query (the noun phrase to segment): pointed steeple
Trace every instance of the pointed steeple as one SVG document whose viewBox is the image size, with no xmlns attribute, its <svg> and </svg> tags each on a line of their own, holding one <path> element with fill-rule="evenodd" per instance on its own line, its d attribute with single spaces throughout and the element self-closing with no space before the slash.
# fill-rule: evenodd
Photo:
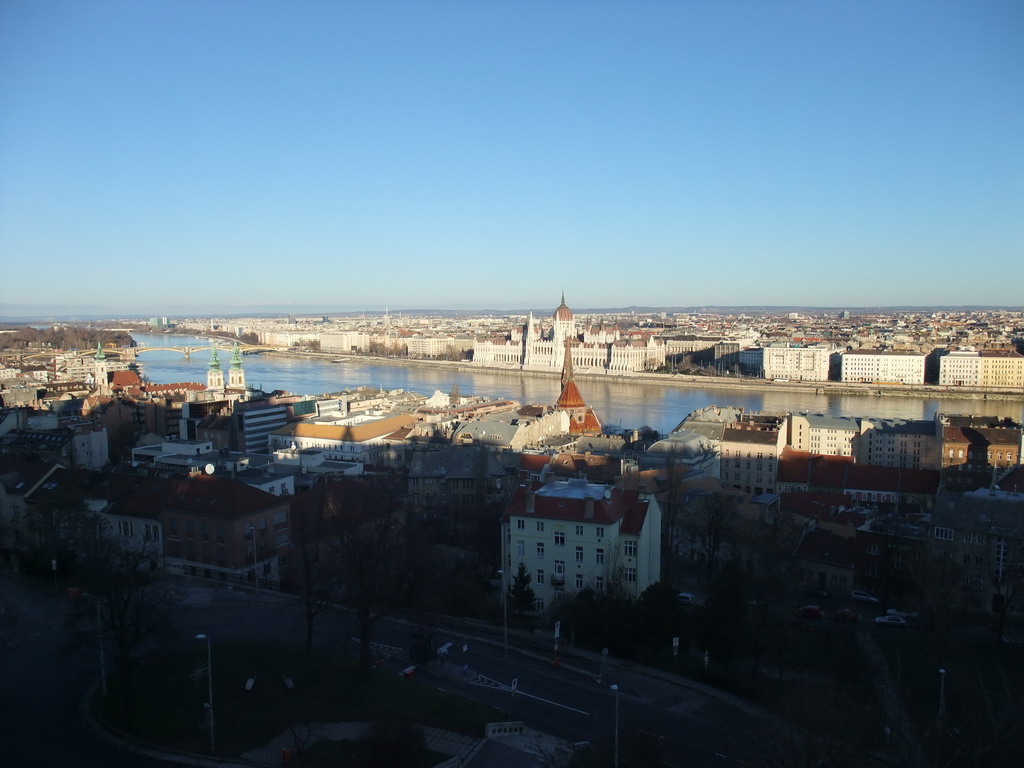
<svg viewBox="0 0 1024 768">
<path fill-rule="evenodd" d="M 234 342 L 230 364 L 232 368 L 242 368 L 242 358 L 238 342 Z"/>
<path fill-rule="evenodd" d="M 565 343 L 565 350 L 563 366 L 561 377 L 561 387 L 564 391 L 567 382 L 574 381 L 573 374 L 571 351 L 571 339 L 566 336 Z"/>
<path fill-rule="evenodd" d="M 211 353 L 208 368 L 212 370 L 221 370 L 222 367 L 218 355 L 218 349 L 216 343 L 214 343 Z"/>
<path fill-rule="evenodd" d="M 97 343 L 97 350 L 95 356 L 95 360 L 102 361 L 106 359 L 106 356 L 102 348 L 102 344 L 99 340 Z"/>
</svg>

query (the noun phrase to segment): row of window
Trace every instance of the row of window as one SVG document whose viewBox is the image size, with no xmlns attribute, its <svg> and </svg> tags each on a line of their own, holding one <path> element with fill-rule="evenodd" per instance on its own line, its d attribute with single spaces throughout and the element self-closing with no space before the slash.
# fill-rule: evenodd
<svg viewBox="0 0 1024 768">
<path fill-rule="evenodd" d="M 565 540 L 565 531 L 557 528 L 554 533 L 555 541 L 556 546 L 564 546 Z M 601 526 L 595 527 L 595 537 L 600 540 L 604 538 L 605 534 L 605 528 Z M 585 526 L 578 523 L 575 527 L 575 535 L 582 538 L 585 534 Z M 541 520 L 536 520 L 535 525 L 537 532 L 544 532 L 545 528 L 545 521 Z M 526 530 L 526 520 L 521 518 L 516 520 L 517 530 Z"/>
</svg>

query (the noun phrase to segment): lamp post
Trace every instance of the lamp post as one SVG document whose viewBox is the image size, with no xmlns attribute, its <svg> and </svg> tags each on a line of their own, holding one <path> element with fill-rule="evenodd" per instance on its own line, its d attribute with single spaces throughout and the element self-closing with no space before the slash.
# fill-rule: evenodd
<svg viewBox="0 0 1024 768">
<path fill-rule="evenodd" d="M 197 634 L 195 640 L 205 640 L 207 644 L 208 658 L 207 664 L 208 682 L 208 700 L 207 705 L 209 717 L 209 725 L 211 752 L 215 751 L 214 711 L 213 704 L 212 673 L 212 649 L 211 638 L 205 634 Z"/>
<path fill-rule="evenodd" d="M 503 612 L 503 645 L 505 656 L 508 652 L 508 629 L 507 606 L 507 592 L 505 584 L 505 570 L 500 570 L 497 572 L 501 575 L 502 587 L 501 600 Z"/>
<path fill-rule="evenodd" d="M 614 755 L 613 764 L 614 768 L 618 768 L 619 744 L 619 688 L 617 684 L 610 685 L 610 690 L 614 692 L 615 696 L 615 717 L 614 740 Z"/>
<path fill-rule="evenodd" d="M 939 708 L 938 712 L 940 727 L 944 716 L 944 683 L 946 671 L 943 667 L 938 670 L 940 681 L 939 704 Z"/>
</svg>

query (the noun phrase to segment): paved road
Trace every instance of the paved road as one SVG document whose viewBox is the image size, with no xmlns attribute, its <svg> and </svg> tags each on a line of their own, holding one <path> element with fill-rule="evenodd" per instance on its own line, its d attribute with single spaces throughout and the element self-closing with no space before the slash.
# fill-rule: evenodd
<svg viewBox="0 0 1024 768">
<path fill-rule="evenodd" d="M 417 671 L 418 679 L 488 704 L 535 729 L 574 741 L 610 744 L 615 724 L 615 698 L 608 685 L 618 683 L 620 731 L 641 730 L 663 740 L 668 753 L 688 766 L 723 766 L 740 764 L 748 745 L 742 741 L 754 723 L 747 713 L 720 699 L 655 678 L 609 666 L 603 685 L 590 676 L 552 667 L 549 661 L 512 652 L 506 657 L 500 646 L 440 633 L 437 643 L 454 642 L 447 669 L 435 666 Z M 4 765 L 50 765 L 77 768 L 167 765 L 125 753 L 94 735 L 80 714 L 80 703 L 88 687 L 98 679 L 98 651 L 94 648 L 70 648 L 64 626 L 68 598 L 3 577 L 0 582 L 0 715 L 6 733 L 17 735 L 4 744 Z M 256 638 L 301 644 L 304 640 L 304 621 L 300 605 L 289 597 L 265 593 L 260 595 L 181 581 L 184 601 L 175 618 L 181 644 L 189 644 L 197 633 L 206 633 L 216 642 Z M 317 620 L 317 644 L 357 655 L 354 623 L 348 613 L 335 610 Z M 396 622 L 380 622 L 373 640 L 403 650 L 384 664 L 396 673 L 407 664 L 408 627 Z M 469 652 L 462 658 L 462 642 L 469 642 Z M 511 680 L 517 679 L 517 694 L 511 695 Z M 464 662 L 472 670 L 464 677 L 461 672 Z"/>
</svg>

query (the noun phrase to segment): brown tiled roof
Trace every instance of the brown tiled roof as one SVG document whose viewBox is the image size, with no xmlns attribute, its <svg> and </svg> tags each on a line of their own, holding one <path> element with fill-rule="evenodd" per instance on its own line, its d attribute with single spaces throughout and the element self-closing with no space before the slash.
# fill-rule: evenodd
<svg viewBox="0 0 1024 768">
<path fill-rule="evenodd" d="M 211 475 L 193 475 L 184 479 L 174 490 L 163 506 L 164 510 L 234 519 L 287 503 L 276 496 L 238 481 Z"/>
<path fill-rule="evenodd" d="M 350 442 L 361 442 L 388 435 L 403 427 L 416 423 L 417 419 L 413 416 L 408 414 L 396 414 L 371 422 L 362 424 L 337 426 L 305 423 L 300 422 L 288 425 L 275 431 L 274 434 L 330 440 L 334 440 Z"/>
<path fill-rule="evenodd" d="M 136 386 L 141 384 L 141 380 L 135 371 L 129 370 L 120 370 L 114 372 L 110 382 L 112 388 L 122 388 L 130 386 Z"/>
</svg>

